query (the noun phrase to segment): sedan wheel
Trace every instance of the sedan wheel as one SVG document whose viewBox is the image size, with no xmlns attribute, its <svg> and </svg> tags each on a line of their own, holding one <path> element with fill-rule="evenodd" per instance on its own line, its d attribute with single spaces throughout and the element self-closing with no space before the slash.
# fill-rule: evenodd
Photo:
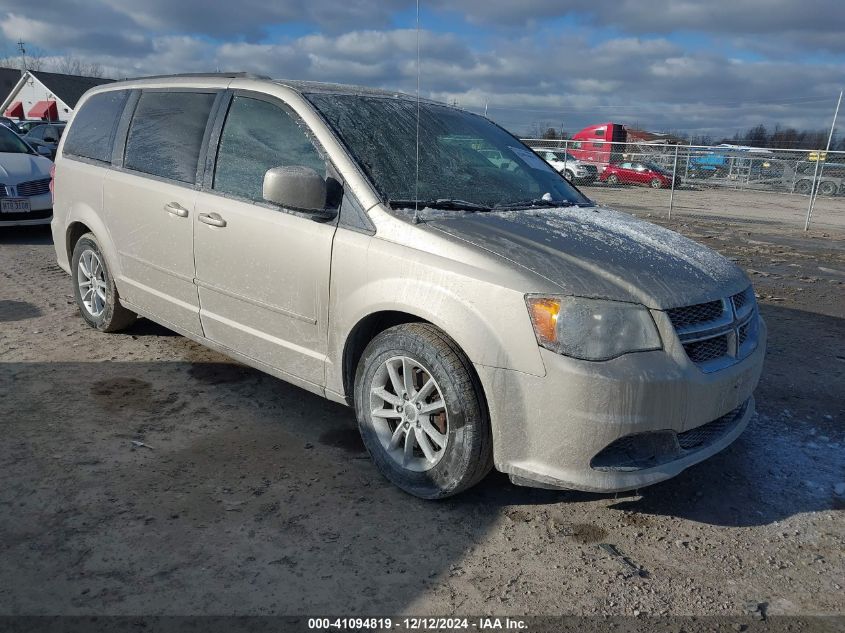
<svg viewBox="0 0 845 633">
<path fill-rule="evenodd" d="M 619 182 L 619 177 L 614 174 L 612 174 L 607 177 L 606 182 L 610 185 L 617 185 Z"/>
<path fill-rule="evenodd" d="M 653 188 L 660 188 L 663 186 L 663 182 L 659 179 L 655 178 L 650 181 L 650 186 Z"/>
</svg>

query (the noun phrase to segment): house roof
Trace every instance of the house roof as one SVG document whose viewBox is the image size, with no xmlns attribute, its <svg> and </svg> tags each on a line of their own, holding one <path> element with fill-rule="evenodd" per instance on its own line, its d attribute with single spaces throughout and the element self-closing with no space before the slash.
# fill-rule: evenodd
<svg viewBox="0 0 845 633">
<path fill-rule="evenodd" d="M 6 98 L 12 91 L 22 76 L 20 69 L 0 67 L 0 102 L 4 101 Z"/>
<path fill-rule="evenodd" d="M 80 97 L 88 90 L 96 86 L 108 83 L 113 83 L 113 79 L 100 78 L 70 75 L 40 71 L 29 71 L 34 76 L 62 101 L 71 108 L 75 106 Z M 21 74 L 18 74 L 18 80 Z"/>
</svg>

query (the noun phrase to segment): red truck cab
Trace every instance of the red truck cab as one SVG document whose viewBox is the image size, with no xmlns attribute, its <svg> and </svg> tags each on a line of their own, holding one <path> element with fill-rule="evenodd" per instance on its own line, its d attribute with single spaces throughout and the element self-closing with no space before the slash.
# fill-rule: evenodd
<svg viewBox="0 0 845 633">
<path fill-rule="evenodd" d="M 603 123 L 586 127 L 572 137 L 573 142 L 569 144 L 569 150 L 575 158 L 597 165 L 600 173 L 609 163 L 617 163 L 621 161 L 624 153 L 624 146 L 613 143 L 625 143 L 627 139 L 627 131 L 623 125 L 612 123 Z"/>
</svg>

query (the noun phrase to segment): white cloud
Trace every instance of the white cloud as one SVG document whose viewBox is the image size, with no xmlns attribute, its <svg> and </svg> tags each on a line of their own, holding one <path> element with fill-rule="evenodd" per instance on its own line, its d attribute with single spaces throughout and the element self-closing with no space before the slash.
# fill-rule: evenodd
<svg viewBox="0 0 845 633">
<path fill-rule="evenodd" d="M 831 33 L 842 26 L 843 11 L 835 11 L 840 1 L 808 0 L 803 6 L 772 0 L 764 12 L 753 2 L 713 0 L 706 5 L 686 0 L 665 1 L 595 0 L 586 11 L 584 3 L 532 0 L 516 3 L 499 0 L 455 0 L 450 4 L 433 0 L 433 11 L 466 11 L 465 20 L 495 24 L 482 37 L 424 30 L 420 33 L 422 88 L 425 94 L 481 110 L 488 104 L 490 115 L 518 129 L 537 119 L 565 120 L 569 128 L 599 120 L 635 121 L 654 128 L 690 129 L 708 127 L 731 130 L 749 123 L 800 122 L 801 127 L 824 128 L 831 104 L 819 101 L 784 104 L 785 98 L 833 98 L 845 80 L 842 62 L 833 53 L 829 63 L 796 55 L 736 56 L 734 47 L 722 53 L 718 45 L 689 47 L 669 31 L 684 29 L 722 33 L 714 42 L 745 42 L 745 50 L 777 40 L 776 29 L 788 28 L 793 38 L 783 48 L 796 47 L 800 33 L 808 33 L 809 49 L 822 41 L 829 50 L 838 45 Z M 8 45 L 20 38 L 52 54 L 70 53 L 83 61 L 100 63 L 114 77 L 222 70 L 245 70 L 276 77 L 357 83 L 410 91 L 416 88 L 416 32 L 392 26 L 396 9 L 410 6 L 403 0 L 348 2 L 321 0 L 269 3 L 262 0 L 243 0 L 239 3 L 116 0 L 108 5 L 90 0 L 44 0 L 36 13 L 22 14 L 6 0 L 0 0 L 0 29 Z M 269 34 L 267 26 L 291 21 L 313 25 L 316 31 L 296 37 Z M 574 9 L 580 22 L 556 30 L 544 27 L 544 20 L 565 14 Z M 813 16 L 813 7 L 828 13 Z M 604 27 L 617 29 L 611 38 Z"/>
</svg>

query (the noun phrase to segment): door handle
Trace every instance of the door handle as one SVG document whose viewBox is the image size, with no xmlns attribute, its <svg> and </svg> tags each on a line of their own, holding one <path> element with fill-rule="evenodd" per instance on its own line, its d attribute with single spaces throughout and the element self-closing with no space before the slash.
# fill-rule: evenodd
<svg viewBox="0 0 845 633">
<path fill-rule="evenodd" d="M 179 203 L 175 202 L 170 202 L 164 205 L 164 207 L 167 212 L 173 215 L 180 217 L 187 217 L 189 212 L 186 208 L 182 207 Z"/>
<path fill-rule="evenodd" d="M 198 217 L 199 221 L 215 227 L 225 227 L 228 223 L 217 213 L 200 213 Z"/>
</svg>

